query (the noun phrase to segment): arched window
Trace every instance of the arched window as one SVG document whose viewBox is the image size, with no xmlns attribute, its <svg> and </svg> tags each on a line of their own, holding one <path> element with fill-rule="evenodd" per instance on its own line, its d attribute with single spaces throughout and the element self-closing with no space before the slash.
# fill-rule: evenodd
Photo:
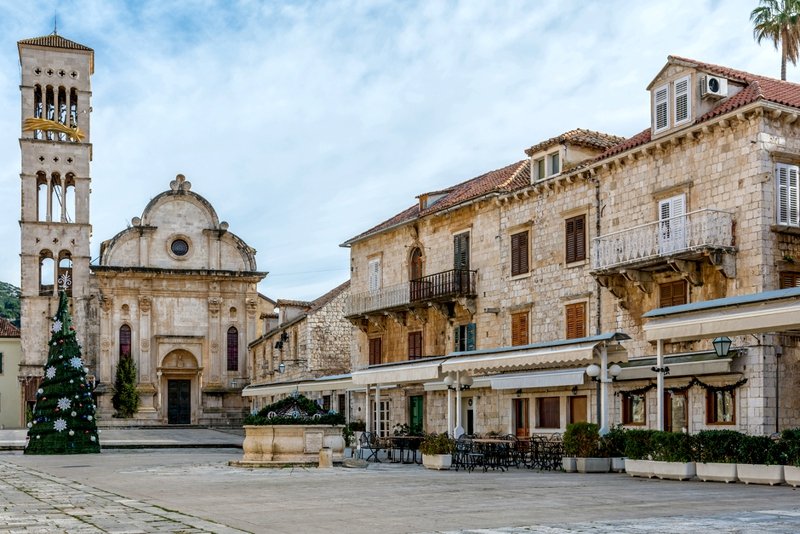
<svg viewBox="0 0 800 534">
<path fill-rule="evenodd" d="M 75 190 L 76 186 L 74 173 L 67 173 L 64 188 L 64 203 L 63 205 L 64 221 L 69 223 L 76 222 L 73 217 L 76 213 L 76 199 Z"/>
<path fill-rule="evenodd" d="M 126 325 L 122 325 L 119 330 L 119 355 L 120 359 L 125 358 L 131 357 L 131 330 L 130 326 Z"/>
<path fill-rule="evenodd" d="M 78 98 L 77 91 L 74 87 L 70 91 L 70 127 L 77 127 L 78 123 L 78 117 L 77 108 Z"/>
<path fill-rule="evenodd" d="M 238 371 L 238 330 L 233 326 L 228 329 L 227 336 L 227 371 Z"/>
<path fill-rule="evenodd" d="M 49 193 L 48 182 L 46 174 L 41 171 L 37 173 L 37 220 L 41 222 L 48 221 L 48 201 Z"/>
<path fill-rule="evenodd" d="M 58 88 L 58 92 L 57 99 L 58 97 L 57 108 L 57 122 L 63 124 L 67 124 L 68 107 L 67 103 L 66 92 L 65 88 L 62 86 Z M 66 141 L 68 136 L 64 133 L 59 133 L 57 138 L 61 141 Z"/>
<path fill-rule="evenodd" d="M 423 276 L 423 257 L 421 249 L 419 247 L 415 247 L 412 251 L 410 257 L 410 267 L 409 280 L 415 280 Z"/>
<path fill-rule="evenodd" d="M 45 118 L 49 120 L 55 120 L 56 107 L 53 86 L 47 86 L 45 93 L 45 111 L 46 115 Z M 54 133 L 51 131 L 46 131 L 46 139 L 50 140 L 54 140 Z"/>
<path fill-rule="evenodd" d="M 59 255 L 58 272 L 58 278 L 55 280 L 61 290 L 65 286 L 66 295 L 72 296 L 73 274 L 71 255 L 69 251 L 62 251 Z"/>
<path fill-rule="evenodd" d="M 41 86 L 37 84 L 34 89 L 34 108 L 33 113 L 35 118 L 41 118 L 43 115 L 43 99 L 42 90 Z M 42 130 L 35 130 L 33 135 L 34 139 L 42 139 L 43 134 Z"/>
<path fill-rule="evenodd" d="M 57 173 L 53 173 L 51 176 L 51 194 L 50 207 L 51 211 L 49 220 L 55 222 L 63 220 L 63 201 L 61 181 L 61 176 Z"/>
<path fill-rule="evenodd" d="M 54 291 L 54 284 L 55 262 L 50 251 L 42 251 L 40 254 L 39 267 L 40 295 L 53 295 Z"/>
</svg>

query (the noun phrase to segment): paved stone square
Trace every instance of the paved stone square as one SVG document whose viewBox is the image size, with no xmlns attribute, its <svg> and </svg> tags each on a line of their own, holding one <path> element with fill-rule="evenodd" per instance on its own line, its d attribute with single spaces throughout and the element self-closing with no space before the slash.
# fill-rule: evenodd
<svg viewBox="0 0 800 534">
<path fill-rule="evenodd" d="M 226 461 L 239 458 L 242 452 L 230 449 L 165 449 L 157 450 L 115 450 L 96 455 L 66 456 L 27 456 L 11 451 L 0 454 L 0 532 L 287 532 L 401 533 L 406 532 L 490 533 L 671 532 L 800 532 L 800 494 L 794 488 L 634 479 L 624 474 L 590 475 L 539 472 L 512 469 L 508 472 L 433 472 L 414 465 L 371 464 L 368 469 L 317 468 L 245 469 L 228 467 Z"/>
</svg>

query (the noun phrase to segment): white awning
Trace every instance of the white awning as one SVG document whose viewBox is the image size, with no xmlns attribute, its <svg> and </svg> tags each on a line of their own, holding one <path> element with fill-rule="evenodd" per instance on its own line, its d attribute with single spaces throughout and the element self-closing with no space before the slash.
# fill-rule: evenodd
<svg viewBox="0 0 800 534">
<path fill-rule="evenodd" d="M 584 343 L 547 347 L 509 352 L 485 352 L 477 355 L 453 357 L 442 363 L 442 372 L 475 371 L 521 368 L 568 363 L 575 364 L 592 362 L 594 354 L 594 348 L 598 345 L 597 341 Z"/>
<path fill-rule="evenodd" d="M 732 358 L 723 358 L 711 359 L 700 361 L 672 362 L 666 357 L 665 364 L 670 370 L 669 377 L 676 377 L 731 373 Z M 655 363 L 651 361 L 644 365 L 632 365 L 624 368 L 616 380 L 655 379 L 657 374 L 651 369 Z"/>
<path fill-rule="evenodd" d="M 472 384 L 470 388 L 472 390 L 491 387 L 491 380 L 487 377 L 475 377 Z M 423 385 L 424 391 L 446 391 L 447 387 L 442 380 L 435 382 L 428 382 Z"/>
<path fill-rule="evenodd" d="M 501 375 L 490 378 L 492 390 L 513 390 L 531 388 L 541 388 L 567 386 L 580 385 L 584 383 L 585 369 L 575 369 L 552 371 L 547 371 L 509 375 Z"/>
<path fill-rule="evenodd" d="M 800 329 L 800 298 L 795 295 L 797 288 L 790 290 L 783 290 L 703 302 L 694 304 L 654 310 L 644 315 L 648 320 L 644 327 L 646 338 L 650 341 L 665 340 L 678 341 L 765 332 L 784 332 Z"/>
<path fill-rule="evenodd" d="M 392 384 L 405 383 L 415 383 L 440 379 L 442 360 L 432 361 L 415 361 L 396 365 L 384 366 L 378 366 L 358 371 L 352 372 L 352 382 L 356 385 Z"/>
<path fill-rule="evenodd" d="M 323 379 L 286 383 L 252 385 L 245 387 L 242 392 L 242 396 L 246 397 L 251 396 L 261 396 L 291 393 L 295 391 L 304 392 L 329 391 L 344 391 L 352 388 L 353 380 L 349 377 L 344 378 L 330 379 Z"/>
</svg>

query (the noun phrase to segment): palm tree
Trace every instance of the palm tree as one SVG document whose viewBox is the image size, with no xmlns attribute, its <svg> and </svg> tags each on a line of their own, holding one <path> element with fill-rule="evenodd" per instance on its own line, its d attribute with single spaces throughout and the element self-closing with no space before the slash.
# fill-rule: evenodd
<svg viewBox="0 0 800 534">
<path fill-rule="evenodd" d="M 763 39 L 771 40 L 777 51 L 780 43 L 781 57 L 781 80 L 786 80 L 786 62 L 790 60 L 794 66 L 800 58 L 800 0 L 759 0 L 760 5 L 751 12 L 750 19 L 754 24 L 754 37 L 759 45 Z"/>
</svg>

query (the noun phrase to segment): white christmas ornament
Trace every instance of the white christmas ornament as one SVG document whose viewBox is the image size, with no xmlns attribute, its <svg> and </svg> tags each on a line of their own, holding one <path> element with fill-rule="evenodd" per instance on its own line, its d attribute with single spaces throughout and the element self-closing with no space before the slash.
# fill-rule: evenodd
<svg viewBox="0 0 800 534">
<path fill-rule="evenodd" d="M 96 441 L 96 440 L 95 436 L 91 436 L 90 439 L 92 442 Z"/>
<path fill-rule="evenodd" d="M 82 367 L 82 363 L 81 358 L 77 357 L 74 357 L 70 359 L 70 365 L 75 368 L 78 369 Z"/>
<path fill-rule="evenodd" d="M 74 411 L 72 411 L 71 414 L 72 417 L 74 417 L 78 414 Z"/>
<path fill-rule="evenodd" d="M 71 406 L 71 400 L 65 397 L 63 397 L 59 399 L 57 404 L 59 409 L 64 410 L 69 409 Z"/>
<path fill-rule="evenodd" d="M 74 435 L 74 431 L 72 430 L 70 430 L 69 433 L 70 436 L 73 436 Z"/>
<path fill-rule="evenodd" d="M 52 326 L 51 331 L 55 333 L 60 331 L 62 327 L 62 323 L 59 319 L 55 320 Z"/>
<path fill-rule="evenodd" d="M 55 378 L 56 373 L 56 368 L 51 366 L 46 369 L 46 378 L 51 379 Z"/>
<path fill-rule="evenodd" d="M 67 424 L 65 420 L 60 418 L 54 422 L 54 428 L 57 432 L 61 432 L 65 430 L 67 428 Z"/>
</svg>

